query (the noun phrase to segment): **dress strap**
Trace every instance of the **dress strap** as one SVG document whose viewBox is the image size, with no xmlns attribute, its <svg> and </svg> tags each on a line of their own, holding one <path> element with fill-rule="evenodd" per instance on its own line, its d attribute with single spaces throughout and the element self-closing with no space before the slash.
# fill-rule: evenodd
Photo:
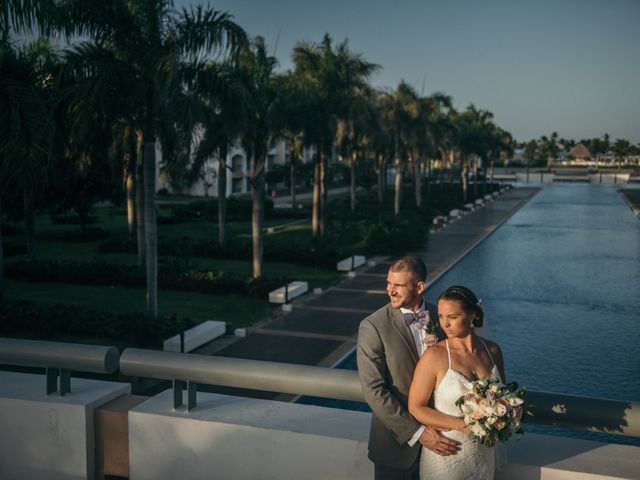
<svg viewBox="0 0 640 480">
<path fill-rule="evenodd" d="M 451 368 L 451 358 L 450 351 L 448 343 L 448 339 L 446 339 L 445 342 L 447 350 L 448 358 L 448 364 L 450 370 Z"/>
<path fill-rule="evenodd" d="M 482 343 L 492 362 L 494 366 L 496 366 L 495 362 L 491 354 L 491 353 L 486 344 L 482 338 L 478 337 L 479 339 Z"/>
</svg>

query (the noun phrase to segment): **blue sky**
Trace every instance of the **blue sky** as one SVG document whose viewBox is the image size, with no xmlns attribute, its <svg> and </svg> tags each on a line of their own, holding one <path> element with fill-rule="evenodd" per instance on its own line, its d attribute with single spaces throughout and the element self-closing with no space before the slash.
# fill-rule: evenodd
<svg viewBox="0 0 640 480">
<path fill-rule="evenodd" d="M 453 96 L 456 108 L 463 109 L 470 103 L 494 113 L 496 122 L 521 141 L 548 135 L 555 130 L 561 137 L 577 139 L 594 137 L 609 133 L 612 138 L 625 138 L 635 143 L 640 141 L 640 0 L 538 0 L 534 1 L 504 0 L 397 1 L 359 0 L 215 0 L 210 3 L 213 8 L 230 12 L 250 36 L 262 35 L 274 50 L 283 70 L 291 68 L 290 53 L 296 42 L 302 40 L 317 42 L 328 32 L 337 43 L 348 37 L 350 49 L 384 68 L 371 79 L 374 86 L 394 88 L 402 78 L 424 94 L 441 91 Z M 175 0 L 177 7 L 200 2 L 187 0 Z"/>
</svg>

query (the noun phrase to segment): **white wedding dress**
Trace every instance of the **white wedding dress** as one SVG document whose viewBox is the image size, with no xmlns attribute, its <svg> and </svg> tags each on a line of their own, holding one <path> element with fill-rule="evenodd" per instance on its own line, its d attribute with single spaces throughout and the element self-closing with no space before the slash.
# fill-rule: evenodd
<svg viewBox="0 0 640 480">
<path fill-rule="evenodd" d="M 494 479 L 495 465 L 495 454 L 494 449 L 479 445 L 468 439 L 464 433 L 457 431 L 443 432 L 443 435 L 460 442 L 460 450 L 456 455 L 442 456 L 423 447 L 420 462 L 420 480 L 466 480 L 470 479 L 489 480 Z M 446 341 L 449 365 L 447 372 L 433 394 L 434 398 L 434 408 L 439 411 L 448 415 L 463 417 L 455 403 L 466 391 L 464 384 L 471 381 L 460 372 L 452 368 L 448 341 Z M 500 377 L 494 361 L 492 372 L 493 377 Z M 493 359 L 486 345 L 482 341 L 492 361 Z"/>
</svg>

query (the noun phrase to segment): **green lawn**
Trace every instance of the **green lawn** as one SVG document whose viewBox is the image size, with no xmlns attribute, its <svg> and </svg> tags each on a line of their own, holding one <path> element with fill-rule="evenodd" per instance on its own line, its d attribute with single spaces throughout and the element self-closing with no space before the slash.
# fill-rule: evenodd
<svg viewBox="0 0 640 480">
<path fill-rule="evenodd" d="M 145 313 L 145 289 L 46 283 L 32 283 L 5 279 L 5 298 L 12 300 L 21 300 L 44 304 L 69 304 L 111 313 Z M 217 295 L 161 290 L 158 295 L 158 314 L 163 317 L 169 317 L 175 314 L 180 319 L 188 318 L 196 322 L 210 319 L 224 321 L 235 327 L 249 326 L 270 317 L 274 308 L 266 299 L 256 299 L 238 295 Z M 119 264 L 138 265 L 137 255 L 124 253 L 102 253 L 97 250 L 103 240 L 87 241 L 72 241 L 66 233 L 79 230 L 79 226 L 66 224 L 54 224 L 48 215 L 39 215 L 36 220 L 36 258 L 44 260 L 67 260 L 91 262 L 98 259 Z M 325 288 L 338 282 L 344 277 L 334 269 L 317 268 L 286 262 L 264 262 L 263 275 L 272 278 L 286 277 L 309 282 L 310 289 L 317 287 Z M 164 255 L 159 256 L 159 265 L 166 266 L 179 264 L 181 268 L 197 271 L 220 271 L 250 277 L 252 272 L 251 261 L 251 252 L 247 251 L 246 260 L 215 259 L 199 257 L 178 258 Z M 192 240 L 217 240 L 217 223 L 205 220 L 196 220 L 182 223 L 158 226 L 159 238 L 169 240 L 188 237 Z M 311 237 L 310 222 L 306 220 L 284 218 L 265 222 L 265 228 L 282 227 L 265 234 L 265 241 L 305 242 Z M 125 239 L 128 234 L 126 220 L 121 209 L 109 208 L 96 208 L 91 214 L 98 219 L 89 228 L 99 228 L 110 233 L 108 238 Z M 229 222 L 227 230 L 230 243 L 239 235 L 250 238 L 251 221 Z M 27 259 L 25 255 L 6 258 L 6 263 Z M 8 242 L 23 242 L 23 235 L 5 238 Z M 169 216 L 169 209 L 161 208 L 161 215 Z"/>
<path fill-rule="evenodd" d="M 145 291 L 141 289 L 35 283 L 5 280 L 5 298 L 12 300 L 32 301 L 38 303 L 52 303 L 71 304 L 112 313 L 145 312 Z M 159 291 L 159 315 L 168 316 L 175 314 L 181 319 L 186 317 L 197 321 L 212 320 L 226 321 L 236 327 L 248 326 L 269 317 L 273 308 L 266 301 L 233 295 L 222 295 L 218 296 L 185 292 Z"/>
</svg>

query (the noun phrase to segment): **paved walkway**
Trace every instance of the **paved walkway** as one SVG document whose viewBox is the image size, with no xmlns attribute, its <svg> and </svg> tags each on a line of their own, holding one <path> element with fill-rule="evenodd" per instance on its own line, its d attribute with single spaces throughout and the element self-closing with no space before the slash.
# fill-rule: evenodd
<svg viewBox="0 0 640 480">
<path fill-rule="evenodd" d="M 390 262 L 388 258 L 375 258 L 376 265 L 359 268 L 354 278 L 347 278 L 336 286 L 329 288 L 319 295 L 307 294 L 292 302 L 293 308 L 292 312 L 282 312 L 260 326 L 250 330 L 246 337 L 218 349 L 212 345 L 198 352 L 230 357 L 332 367 L 353 350 L 356 344 L 359 321 L 388 302 L 385 289 L 387 272 Z M 501 195 L 493 201 L 430 235 L 427 243 L 421 251 L 415 252 L 424 259 L 429 271 L 428 282 L 432 282 L 446 271 L 481 241 L 489 235 L 538 192 L 538 188 L 517 188 Z M 250 392 L 202 385 L 202 390 L 230 393 L 242 393 L 261 398 L 273 398 L 278 395 L 265 392 Z"/>
<path fill-rule="evenodd" d="M 619 189 L 618 191 L 622 197 L 628 205 L 634 212 L 636 216 L 640 218 L 640 189 L 630 189 Z"/>
</svg>

